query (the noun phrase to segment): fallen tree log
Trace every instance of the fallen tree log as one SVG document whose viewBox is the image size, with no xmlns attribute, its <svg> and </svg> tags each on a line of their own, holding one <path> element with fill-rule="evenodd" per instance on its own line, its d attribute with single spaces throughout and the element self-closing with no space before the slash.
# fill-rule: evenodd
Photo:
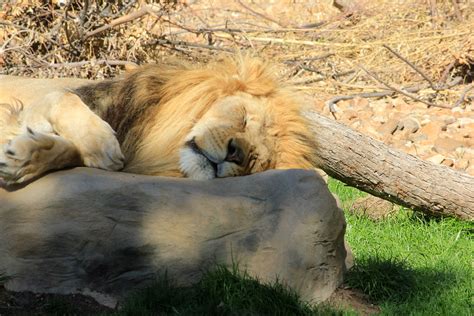
<svg viewBox="0 0 474 316">
<path fill-rule="evenodd" d="M 304 113 L 310 120 L 317 142 L 317 150 L 319 162 L 319 167 L 332 177 L 352 186 L 376 196 L 410 208 L 414 210 L 434 215 L 441 215 L 454 216 L 471 221 L 474 217 L 474 177 L 445 166 L 433 164 L 389 147 L 381 142 L 368 137 L 341 124 L 312 111 Z"/>
</svg>

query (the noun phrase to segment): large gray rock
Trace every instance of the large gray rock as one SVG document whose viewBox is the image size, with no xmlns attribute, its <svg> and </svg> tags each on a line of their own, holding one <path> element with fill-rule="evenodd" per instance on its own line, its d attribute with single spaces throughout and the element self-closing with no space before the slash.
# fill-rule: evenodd
<svg viewBox="0 0 474 316">
<path fill-rule="evenodd" d="M 8 191 L 0 187 L 0 270 L 12 277 L 6 284 L 7 289 L 18 291 L 91 294 L 97 298 L 119 299 L 131 290 L 149 284 L 158 274 L 167 271 L 168 275 L 182 285 L 198 281 L 203 271 L 217 263 L 230 264 L 233 260 L 263 281 L 274 281 L 277 277 L 299 292 L 304 299 L 317 302 L 326 299 L 341 282 L 345 269 L 346 250 L 344 244 L 345 219 L 321 177 L 314 172 L 301 170 L 271 171 L 251 176 L 203 181 L 145 176 L 101 171 L 96 169 L 77 168 L 72 170 L 52 173 L 24 187 Z"/>
</svg>

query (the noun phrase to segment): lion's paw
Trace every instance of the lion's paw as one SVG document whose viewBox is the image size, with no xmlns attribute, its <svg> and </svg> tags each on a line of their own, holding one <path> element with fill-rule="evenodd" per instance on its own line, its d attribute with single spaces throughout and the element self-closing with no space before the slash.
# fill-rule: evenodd
<svg viewBox="0 0 474 316">
<path fill-rule="evenodd" d="M 121 150 L 120 145 L 116 137 L 114 132 L 110 126 L 104 122 L 101 128 L 94 129 L 86 138 L 81 140 L 81 143 L 86 145 L 78 144 L 82 157 L 84 165 L 88 167 L 91 167 L 114 171 L 122 169 L 124 165 L 124 156 Z"/>
<path fill-rule="evenodd" d="M 8 184 L 24 182 L 44 172 L 44 165 L 37 164 L 42 151 L 46 151 L 54 146 L 54 139 L 46 134 L 36 133 L 29 129 L 28 129 L 27 133 L 17 136 L 11 140 L 0 149 L 0 177 Z"/>
</svg>

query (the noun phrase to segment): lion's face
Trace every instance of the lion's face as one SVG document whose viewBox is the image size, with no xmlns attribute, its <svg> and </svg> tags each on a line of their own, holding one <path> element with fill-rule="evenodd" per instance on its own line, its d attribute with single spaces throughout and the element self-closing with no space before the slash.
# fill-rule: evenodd
<svg viewBox="0 0 474 316">
<path fill-rule="evenodd" d="M 185 143 L 180 153 L 180 166 L 183 173 L 188 177 L 195 179 L 207 179 L 245 175 L 266 170 L 272 168 L 272 161 L 274 141 L 267 131 L 267 126 L 272 125 L 272 120 L 266 111 L 267 107 L 265 99 L 255 97 L 244 93 L 223 98 L 214 104 L 211 108 L 194 126 L 185 139 Z"/>
<path fill-rule="evenodd" d="M 309 168 L 314 166 L 315 148 L 312 131 L 308 127 L 306 119 L 301 114 L 306 105 L 294 90 L 281 84 L 274 76 L 275 71 L 261 60 L 248 57 L 240 59 L 227 59 L 201 67 L 151 65 L 131 73 L 121 85 L 121 92 L 112 111 L 107 112 L 115 115 L 106 118 L 124 139 L 121 145 L 127 159 L 124 171 L 143 174 L 201 179 L 208 179 L 246 175 L 272 169 Z"/>
</svg>

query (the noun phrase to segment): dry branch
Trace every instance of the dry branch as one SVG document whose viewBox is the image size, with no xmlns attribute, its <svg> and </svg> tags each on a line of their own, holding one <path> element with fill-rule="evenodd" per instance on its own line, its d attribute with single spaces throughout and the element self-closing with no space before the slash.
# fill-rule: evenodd
<svg viewBox="0 0 474 316">
<path fill-rule="evenodd" d="M 449 106 L 441 105 L 437 104 L 424 100 L 420 98 L 401 89 L 397 88 L 383 80 L 374 73 L 368 70 L 364 67 L 361 65 L 358 66 L 363 70 L 371 77 L 388 88 L 396 92 L 406 96 L 416 101 L 421 102 L 429 106 L 443 108 L 450 108 Z"/>
<path fill-rule="evenodd" d="M 286 27 L 286 26 L 281 24 L 281 23 L 265 14 L 258 12 L 254 10 L 240 1 L 241 0 L 237 0 L 237 3 L 247 10 L 252 13 L 252 14 L 264 19 L 272 22 L 280 26 L 281 27 Z"/>
<path fill-rule="evenodd" d="M 384 47 L 397 57 L 403 61 L 419 74 L 429 83 L 431 88 L 436 91 L 437 90 L 439 90 L 439 88 L 435 86 L 435 85 L 429 77 L 411 62 L 402 56 L 397 52 L 387 45 L 385 44 L 381 45 Z"/>
<path fill-rule="evenodd" d="M 457 107 L 461 105 L 464 101 L 466 98 L 467 93 L 471 90 L 474 89 L 474 84 L 470 84 L 472 85 L 467 86 L 462 92 L 458 100 L 453 107 Z"/>
<path fill-rule="evenodd" d="M 119 25 L 138 19 L 146 15 L 151 14 L 153 10 L 149 7 L 147 6 L 143 6 L 142 8 L 136 11 L 121 17 L 115 19 L 110 22 L 110 23 L 96 29 L 85 34 L 84 39 L 94 36 L 98 34 L 116 26 Z"/>
<path fill-rule="evenodd" d="M 146 45 L 156 46 L 157 45 L 163 45 L 182 46 L 192 48 L 202 48 L 210 50 L 216 50 L 226 52 L 234 53 L 235 51 L 232 49 L 219 47 L 211 45 L 201 44 L 197 43 L 193 43 L 182 41 L 175 41 L 167 39 L 157 39 L 152 42 L 152 43 Z"/>
<path fill-rule="evenodd" d="M 46 65 L 49 67 L 57 68 L 68 67 L 81 67 L 85 65 L 92 64 L 98 65 L 103 64 L 113 66 L 126 66 L 128 65 L 133 66 L 137 66 L 137 64 L 133 62 L 128 61 L 116 60 L 112 60 L 100 59 L 102 60 L 98 60 L 82 61 L 78 62 L 58 63 L 51 63 Z"/>
</svg>

